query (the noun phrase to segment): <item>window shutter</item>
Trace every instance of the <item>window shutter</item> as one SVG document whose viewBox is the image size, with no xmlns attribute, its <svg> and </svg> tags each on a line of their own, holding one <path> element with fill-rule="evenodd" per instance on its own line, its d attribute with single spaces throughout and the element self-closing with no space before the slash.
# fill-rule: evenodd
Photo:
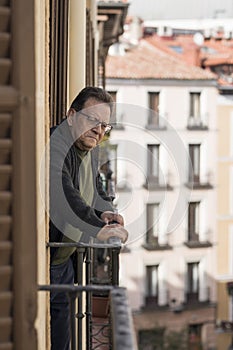
<svg viewBox="0 0 233 350">
<path fill-rule="evenodd" d="M 12 114 L 15 104 L 15 94 L 14 89 L 10 86 L 11 82 L 11 72 L 12 64 L 10 54 L 11 38 L 10 27 L 11 9 L 9 0 L 0 0 L 0 349 L 4 350 L 13 348 L 13 339 L 12 341 L 13 325 L 12 313 L 13 303 L 12 276 L 13 271 L 12 260 L 12 198 L 12 187 L 11 183 L 12 173 Z"/>
<path fill-rule="evenodd" d="M 58 124 L 65 115 L 67 107 L 67 80 L 68 64 L 67 60 L 68 56 L 68 20 L 69 0 L 60 1 L 54 0 L 50 0 L 50 13 L 51 17 L 50 22 L 50 92 L 51 126 Z"/>
</svg>

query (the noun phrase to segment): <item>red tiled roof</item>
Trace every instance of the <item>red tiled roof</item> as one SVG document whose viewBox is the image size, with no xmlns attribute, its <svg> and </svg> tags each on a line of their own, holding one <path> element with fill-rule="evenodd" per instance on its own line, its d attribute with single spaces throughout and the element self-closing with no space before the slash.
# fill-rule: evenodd
<svg viewBox="0 0 233 350">
<path fill-rule="evenodd" d="M 225 40 L 227 39 L 216 40 L 216 38 L 212 38 L 209 40 L 205 40 L 201 46 L 196 45 L 193 39 L 193 35 L 180 35 L 169 37 L 161 37 L 155 34 L 151 36 L 144 39 L 155 47 L 167 53 L 184 61 L 188 64 L 192 65 L 205 67 L 209 72 L 211 67 L 227 65 L 233 65 L 233 40 Z M 218 81 L 219 85 L 232 85 L 227 74 L 224 78 L 221 73 L 221 80 L 218 76 Z M 171 48 L 176 48 L 175 47 L 179 48 L 179 54 Z"/>
<path fill-rule="evenodd" d="M 205 67 L 212 66 L 227 64 L 229 64 L 233 65 L 233 55 L 232 57 L 226 56 L 224 57 L 209 57 L 205 59 L 203 63 Z"/>
<path fill-rule="evenodd" d="M 216 79 L 216 76 L 212 73 L 195 66 L 189 65 L 179 58 L 165 52 L 158 48 L 153 46 L 143 39 L 140 41 L 138 46 L 126 52 L 124 56 L 108 56 L 106 62 L 106 77 L 109 78 L 136 79 L 166 79 L 189 80 L 211 80 Z"/>
</svg>

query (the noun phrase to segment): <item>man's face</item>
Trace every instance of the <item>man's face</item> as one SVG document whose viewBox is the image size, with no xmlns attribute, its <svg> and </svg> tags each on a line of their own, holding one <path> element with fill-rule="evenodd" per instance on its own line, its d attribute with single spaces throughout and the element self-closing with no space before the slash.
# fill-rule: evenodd
<svg viewBox="0 0 233 350">
<path fill-rule="evenodd" d="M 100 124 L 96 126 L 97 122 L 102 122 L 108 124 L 110 120 L 110 113 L 111 113 L 109 105 L 103 103 L 94 99 L 95 98 L 89 98 L 86 102 L 82 111 L 78 112 L 72 109 L 68 111 L 68 123 L 70 126 L 72 135 L 75 141 L 75 145 L 81 150 L 88 151 L 92 149 L 98 145 L 102 140 L 104 138 L 105 132 L 104 128 Z"/>
</svg>

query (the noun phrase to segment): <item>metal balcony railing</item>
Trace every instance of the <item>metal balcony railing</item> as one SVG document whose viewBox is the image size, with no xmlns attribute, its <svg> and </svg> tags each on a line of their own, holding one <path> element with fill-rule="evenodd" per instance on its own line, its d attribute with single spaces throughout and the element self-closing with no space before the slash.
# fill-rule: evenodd
<svg viewBox="0 0 233 350">
<path fill-rule="evenodd" d="M 69 298 L 70 304 L 70 320 L 71 350 L 92 350 L 97 349 L 110 350 L 133 350 L 137 349 L 134 334 L 130 310 L 128 304 L 125 288 L 119 287 L 119 255 L 121 247 L 120 241 L 112 239 L 109 243 L 93 243 L 89 244 L 83 243 L 47 243 L 48 247 L 77 247 L 77 284 L 73 285 L 39 285 L 39 291 L 59 291 L 66 292 Z M 103 249 L 108 251 L 108 279 L 103 280 L 92 274 L 95 270 L 96 254 L 97 249 Z"/>
</svg>

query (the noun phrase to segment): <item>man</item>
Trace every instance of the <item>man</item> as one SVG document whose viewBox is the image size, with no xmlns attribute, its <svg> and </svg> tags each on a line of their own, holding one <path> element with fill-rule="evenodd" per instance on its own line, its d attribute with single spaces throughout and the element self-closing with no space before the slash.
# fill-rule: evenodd
<svg viewBox="0 0 233 350">
<path fill-rule="evenodd" d="M 85 87 L 78 95 L 72 103 L 65 120 L 57 127 L 53 128 L 50 140 L 50 241 L 59 242 L 81 241 L 88 242 L 91 237 L 96 237 L 101 241 L 105 241 L 114 236 L 119 237 L 123 243 L 127 240 L 128 234 L 123 226 L 124 222 L 122 216 L 114 213 L 111 200 L 103 190 L 98 169 L 98 155 L 96 146 L 102 141 L 104 137 L 111 129 L 110 120 L 112 109 L 112 97 L 102 89 L 94 87 Z M 53 292 L 51 296 L 51 341 L 53 350 L 68 350 L 70 346 L 69 321 L 69 304 L 67 296 L 63 293 Z M 52 284 L 74 284 L 74 270 L 72 262 L 72 255 L 76 248 L 51 248 L 50 280 Z"/>
</svg>

